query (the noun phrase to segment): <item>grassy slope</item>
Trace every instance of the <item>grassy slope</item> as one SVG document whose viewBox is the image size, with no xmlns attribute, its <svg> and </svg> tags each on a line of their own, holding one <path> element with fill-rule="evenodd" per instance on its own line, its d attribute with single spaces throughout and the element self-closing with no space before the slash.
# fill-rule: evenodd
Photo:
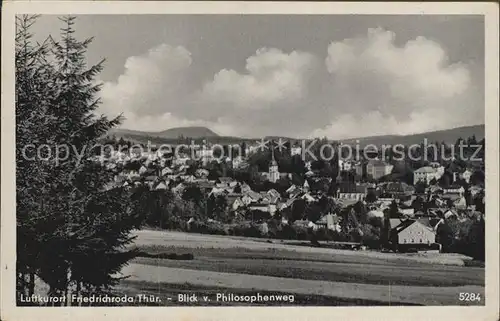
<svg viewBox="0 0 500 321">
<path fill-rule="evenodd" d="M 197 257 L 193 260 L 185 261 L 145 258 L 139 258 L 134 262 L 148 265 L 221 272 L 225 272 L 293 278 L 297 278 L 309 280 L 319 280 L 368 284 L 442 286 L 479 285 L 484 285 L 484 276 L 480 273 L 474 273 L 467 268 L 447 267 L 439 267 L 405 266 L 373 264 L 318 262 L 294 260 L 277 260 L 245 258 L 231 258 Z"/>
<path fill-rule="evenodd" d="M 484 293 L 484 268 L 443 265 L 427 260 L 416 260 L 410 261 L 397 255 L 322 249 L 313 249 L 291 246 L 281 246 L 237 238 L 152 231 L 140 231 L 136 246 L 147 253 L 174 253 L 178 254 L 193 253 L 194 260 L 175 260 L 148 258 L 137 258 L 127 271 L 133 275 L 131 279 L 122 284 L 122 291 L 151 291 L 154 287 L 159 295 L 176 295 L 179 291 L 178 287 L 187 282 L 186 291 L 200 289 L 208 293 L 220 291 L 230 287 L 232 293 L 256 293 L 252 288 L 274 291 L 285 289 L 287 293 L 294 293 L 300 296 L 297 302 L 310 305 L 372 305 L 381 302 L 389 303 L 402 302 L 416 304 L 460 304 L 456 298 L 459 292 L 468 291 L 477 291 Z M 472 302 L 479 305 L 483 302 Z"/>
</svg>

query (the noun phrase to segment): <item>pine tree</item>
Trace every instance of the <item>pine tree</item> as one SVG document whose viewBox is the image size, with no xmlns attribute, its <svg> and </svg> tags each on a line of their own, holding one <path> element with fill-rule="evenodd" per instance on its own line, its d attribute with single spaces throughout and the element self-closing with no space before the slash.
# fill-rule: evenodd
<svg viewBox="0 0 500 321">
<path fill-rule="evenodd" d="M 109 291 L 119 280 L 115 275 L 136 253 L 125 248 L 133 239 L 128 232 L 140 225 L 140 219 L 136 213 L 126 192 L 120 188 L 106 189 L 107 184 L 112 180 L 113 173 L 104 166 L 91 160 L 92 148 L 107 131 L 121 122 L 121 117 L 110 119 L 95 114 L 100 102 L 97 96 L 101 87 L 96 82 L 96 77 L 103 68 L 103 61 L 88 68 L 85 61 L 86 50 L 92 39 L 78 41 L 74 36 L 74 17 L 63 17 L 60 42 L 50 37 L 48 42 L 34 48 L 29 46 L 29 28 L 36 18 L 20 22 L 16 49 L 17 85 L 16 89 L 17 99 L 16 103 L 18 135 L 25 138 L 18 143 L 18 151 L 26 143 L 50 145 L 51 158 L 39 159 L 31 163 L 18 154 L 18 232 L 20 232 L 18 250 L 18 272 L 23 273 L 34 273 L 50 286 L 49 295 L 62 295 L 72 291 L 79 293 L 97 293 Z M 55 156 L 64 156 L 55 146 L 63 146 L 81 153 L 82 157 L 73 152 L 65 160 L 57 160 Z M 27 169 L 31 174 L 29 181 L 22 175 Z M 37 53 L 42 58 L 29 58 Z M 25 255 L 22 248 L 29 248 Z"/>
<path fill-rule="evenodd" d="M 49 48 L 47 42 L 40 44 L 33 43 L 30 29 L 35 22 L 38 16 L 16 16 L 16 44 L 15 48 L 16 88 L 16 181 L 17 259 L 17 294 L 34 295 L 35 275 L 39 273 L 38 261 L 41 246 L 50 236 L 50 217 L 44 210 L 47 202 L 43 196 L 46 192 L 46 181 L 49 176 L 46 165 L 37 157 L 33 157 L 37 151 L 32 147 L 45 141 L 46 131 L 46 125 L 51 119 L 45 114 L 49 104 L 48 98 L 52 90 L 49 80 L 52 71 L 46 60 Z"/>
</svg>

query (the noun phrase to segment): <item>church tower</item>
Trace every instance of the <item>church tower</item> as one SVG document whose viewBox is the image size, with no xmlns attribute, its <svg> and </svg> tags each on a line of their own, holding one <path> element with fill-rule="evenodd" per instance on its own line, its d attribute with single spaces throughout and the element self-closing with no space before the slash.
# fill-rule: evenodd
<svg viewBox="0 0 500 321">
<path fill-rule="evenodd" d="M 274 147 L 272 147 L 272 159 L 269 166 L 269 181 L 275 183 L 279 180 L 280 174 L 279 175 L 278 165 L 274 157 Z"/>
</svg>

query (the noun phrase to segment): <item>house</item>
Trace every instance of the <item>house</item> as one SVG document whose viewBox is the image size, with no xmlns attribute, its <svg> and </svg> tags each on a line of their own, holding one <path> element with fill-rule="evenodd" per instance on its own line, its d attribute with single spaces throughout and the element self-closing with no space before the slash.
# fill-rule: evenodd
<svg viewBox="0 0 500 321">
<path fill-rule="evenodd" d="M 292 185 L 284 192 L 287 194 L 291 194 L 296 190 L 298 189 L 296 185 Z"/>
<path fill-rule="evenodd" d="M 297 155 L 301 155 L 302 151 L 302 148 L 299 146 L 292 146 L 290 150 L 291 157 L 292 156 Z"/>
<path fill-rule="evenodd" d="M 342 199 L 347 199 L 359 201 L 365 200 L 364 199 L 367 193 L 367 186 L 359 184 L 351 183 L 343 183 L 345 184 L 341 184 L 338 190 L 337 194 L 337 198 Z"/>
<path fill-rule="evenodd" d="M 171 168 L 167 167 L 166 167 L 162 169 L 161 172 L 161 176 L 167 176 L 173 174 L 173 170 Z"/>
<path fill-rule="evenodd" d="M 427 192 L 431 194 L 436 194 L 440 192 L 442 193 L 442 188 L 437 185 L 433 185 L 429 186 L 426 190 L 426 192 Z"/>
<path fill-rule="evenodd" d="M 411 216 L 415 215 L 414 214 L 414 208 L 410 207 L 402 206 L 399 207 L 399 212 L 404 215 Z"/>
<path fill-rule="evenodd" d="M 357 162 L 354 166 L 355 172 L 357 176 L 362 177 L 363 177 L 365 172 L 366 172 L 366 164 L 365 164 L 361 162 Z"/>
<path fill-rule="evenodd" d="M 306 228 L 311 227 L 310 221 L 308 220 L 296 220 L 293 222 L 293 226 Z M 314 222 L 313 225 L 315 225 Z"/>
<path fill-rule="evenodd" d="M 173 161 L 173 164 L 177 166 L 178 165 L 186 165 L 190 159 L 190 158 L 186 156 L 178 155 L 178 157 L 175 157 Z"/>
<path fill-rule="evenodd" d="M 251 191 L 251 187 L 246 183 L 242 183 L 240 186 L 241 192 L 244 193 L 248 191 Z"/>
<path fill-rule="evenodd" d="M 315 196 L 314 198 L 310 193 L 305 193 L 300 197 L 303 199 L 310 203 L 311 202 L 315 202 L 316 200 Z"/>
<path fill-rule="evenodd" d="M 394 202 L 398 203 L 399 200 L 392 197 L 386 194 L 381 194 L 377 200 L 377 204 L 378 203 L 382 206 L 389 206 L 390 204 Z"/>
<path fill-rule="evenodd" d="M 353 162 L 351 161 L 339 159 L 339 170 L 342 171 L 351 171 L 354 167 Z"/>
<path fill-rule="evenodd" d="M 226 195 L 226 204 L 234 211 L 240 208 L 245 206 L 241 198 L 241 196 L 243 195 L 234 193 L 235 194 L 230 194 Z"/>
<path fill-rule="evenodd" d="M 348 208 L 348 207 L 353 205 L 359 202 L 359 200 L 353 199 L 338 199 L 338 205 L 343 209 Z"/>
<path fill-rule="evenodd" d="M 404 196 L 413 194 L 415 190 L 413 187 L 403 182 L 390 182 L 386 184 L 385 184 L 383 188 L 384 193 L 388 194 L 395 198 L 403 197 Z"/>
<path fill-rule="evenodd" d="M 186 187 L 186 185 L 182 183 L 179 183 L 178 185 L 172 188 L 172 192 L 176 194 L 181 195 Z"/>
<path fill-rule="evenodd" d="M 213 159 L 214 153 L 214 149 L 210 148 L 206 148 L 206 146 L 203 146 L 203 148 L 196 150 L 195 154 L 197 159 L 202 161 L 203 163 L 207 163 L 211 161 Z"/>
<path fill-rule="evenodd" d="M 268 212 L 272 217 L 275 213 L 277 208 L 275 204 L 257 203 L 252 203 L 248 205 L 248 209 L 252 211 L 255 210 L 261 211 L 264 212 Z"/>
<path fill-rule="evenodd" d="M 247 199 L 251 201 L 249 202 L 257 202 L 261 199 L 261 195 L 258 193 L 252 190 L 250 190 L 243 192 L 242 190 L 243 198 L 243 199 Z"/>
<path fill-rule="evenodd" d="M 267 191 L 267 193 L 269 196 L 271 200 L 276 200 L 272 202 L 275 203 L 276 203 L 276 201 L 280 199 L 280 193 L 274 189 L 271 189 Z"/>
<path fill-rule="evenodd" d="M 310 170 L 306 172 L 305 175 L 305 176 L 310 177 L 312 177 L 316 174 L 312 171 Z"/>
<path fill-rule="evenodd" d="M 293 204 L 293 203 L 296 199 L 294 196 L 293 198 L 289 198 L 286 202 L 279 204 L 278 208 L 281 210 L 285 209 L 286 208 L 290 208 Z"/>
<path fill-rule="evenodd" d="M 464 195 L 462 194 L 466 191 L 465 190 L 462 186 L 454 184 L 455 185 L 448 186 L 450 187 L 445 187 L 442 189 L 444 194 L 453 194 Z"/>
<path fill-rule="evenodd" d="M 225 195 L 229 194 L 229 192 L 226 188 L 222 187 L 214 186 L 216 187 L 213 187 L 211 191 L 210 191 L 208 195 L 210 196 L 212 195 L 217 196 L 221 195 Z"/>
<path fill-rule="evenodd" d="M 424 166 L 414 171 L 414 185 L 415 185 L 419 182 L 423 182 L 428 183 L 434 179 L 439 180 L 444 173 L 444 167 L 440 166 L 441 167 L 431 166 Z"/>
<path fill-rule="evenodd" d="M 250 195 L 244 194 L 241 198 L 242 201 L 244 205 L 248 205 L 252 203 L 258 201 L 253 199 L 249 196 Z"/>
<path fill-rule="evenodd" d="M 367 213 L 367 217 L 370 218 L 384 218 L 384 213 L 381 211 L 376 209 L 372 209 Z"/>
<path fill-rule="evenodd" d="M 445 211 L 443 215 L 444 218 L 447 219 L 454 218 L 458 218 L 458 214 L 455 210 L 451 209 L 450 209 L 446 211 Z"/>
<path fill-rule="evenodd" d="M 303 190 L 307 192 L 308 191 L 309 191 L 310 186 L 307 180 L 308 179 L 306 179 L 303 185 Z"/>
<path fill-rule="evenodd" d="M 340 222 L 342 218 L 334 214 L 327 214 L 322 217 L 317 221 L 314 223 L 319 227 L 320 227 L 340 232 L 341 230 Z"/>
<path fill-rule="evenodd" d="M 461 196 L 461 197 L 455 200 L 453 204 L 457 209 L 465 209 L 467 208 L 467 204 L 466 200 L 464 196 Z"/>
<path fill-rule="evenodd" d="M 403 220 L 390 231 L 390 239 L 393 246 L 398 251 L 403 252 L 411 248 L 420 249 L 428 249 L 436 242 L 436 233 L 431 227 L 426 225 L 423 221 L 410 219 Z"/>
<path fill-rule="evenodd" d="M 270 203 L 271 201 L 271 195 L 267 194 L 267 192 L 261 192 L 259 193 L 260 195 L 260 202 L 265 203 Z"/>
<path fill-rule="evenodd" d="M 194 183 L 196 181 L 196 177 L 192 175 L 181 175 L 180 178 L 186 182 L 190 183 Z"/>
<path fill-rule="evenodd" d="M 148 170 L 144 165 L 140 167 L 139 171 L 138 171 L 140 175 L 141 175 L 145 174 Z"/>
<path fill-rule="evenodd" d="M 155 187 L 154 185 L 154 190 L 167 190 L 167 188 L 168 188 L 166 183 L 162 181 L 161 181 L 157 183 Z"/>
<path fill-rule="evenodd" d="M 483 188 L 479 186 L 475 185 L 474 185 L 469 188 L 469 190 L 470 192 L 473 197 L 477 195 L 478 194 L 483 191 Z"/>
<path fill-rule="evenodd" d="M 128 179 L 133 179 L 135 177 L 140 177 L 140 176 L 139 172 L 134 170 L 130 170 L 127 174 L 125 174 Z"/>
<path fill-rule="evenodd" d="M 470 182 L 471 177 L 473 173 L 472 170 L 468 169 L 466 169 L 466 170 L 459 174 L 459 177 L 464 180 L 468 183 Z"/>
<path fill-rule="evenodd" d="M 195 175 L 200 178 L 204 178 L 208 177 L 209 173 L 209 171 L 205 169 L 201 168 L 196 170 Z"/>
<path fill-rule="evenodd" d="M 197 185 L 204 194 L 206 194 L 210 191 L 215 187 L 215 184 L 212 182 L 207 180 L 205 181 L 199 181 L 198 180 Z"/>
<path fill-rule="evenodd" d="M 373 179 L 379 179 L 384 176 L 391 174 L 392 170 L 394 166 L 383 161 L 379 160 L 370 160 L 366 165 L 366 172 L 367 176 L 372 178 Z"/>
<path fill-rule="evenodd" d="M 446 199 L 440 198 L 442 197 L 438 197 L 434 199 L 434 202 L 437 207 L 445 207 L 447 206 L 447 202 Z M 428 205 L 429 207 L 429 204 Z"/>
<path fill-rule="evenodd" d="M 183 164 L 179 166 L 178 165 L 177 172 L 180 174 L 185 174 L 189 167 L 190 166 L 188 166 L 184 164 Z"/>
</svg>

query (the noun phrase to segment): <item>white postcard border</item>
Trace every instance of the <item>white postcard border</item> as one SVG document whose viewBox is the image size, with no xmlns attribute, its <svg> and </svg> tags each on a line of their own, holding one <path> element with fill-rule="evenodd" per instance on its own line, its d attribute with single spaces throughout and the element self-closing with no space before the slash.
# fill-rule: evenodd
<svg viewBox="0 0 500 321">
<path fill-rule="evenodd" d="M 432 320 L 498 320 L 499 290 L 498 286 L 499 266 L 499 180 L 498 176 L 499 162 L 499 130 L 498 126 L 499 112 L 499 63 L 498 5 L 494 3 L 467 2 L 457 3 L 395 3 L 382 2 L 336 3 L 316 2 L 213 2 L 87 1 L 5 1 L 2 10 L 2 67 L 1 150 L 2 154 L 1 173 L 1 292 L 1 305 L 0 316 L 2 320 L 96 320 L 106 318 L 124 320 L 156 320 L 161 319 L 184 320 L 322 320 Z M 130 307 L 96 308 L 62 307 L 54 308 L 15 307 L 15 259 L 16 255 L 15 238 L 15 135 L 14 80 L 14 16 L 22 13 L 55 14 L 256 14 L 476 14 L 485 15 L 485 104 L 486 108 L 485 127 L 487 140 L 486 163 L 486 210 L 488 214 L 486 229 L 486 305 L 482 307 L 335 307 L 278 307 Z"/>
</svg>

